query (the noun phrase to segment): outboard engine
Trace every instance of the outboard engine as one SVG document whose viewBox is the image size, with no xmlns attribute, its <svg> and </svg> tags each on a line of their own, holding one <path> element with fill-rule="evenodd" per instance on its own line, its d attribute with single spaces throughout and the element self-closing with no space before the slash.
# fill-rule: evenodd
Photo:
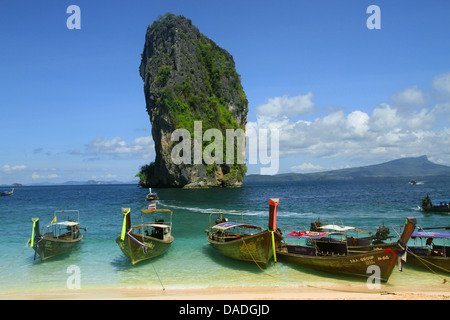
<svg viewBox="0 0 450 320">
<path fill-rule="evenodd" d="M 221 224 L 219 223 L 227 222 L 228 220 L 227 218 L 223 217 L 223 216 L 222 212 L 219 212 L 219 216 L 215 221 L 216 224 Z"/>
<path fill-rule="evenodd" d="M 312 222 L 311 223 L 310 230 L 316 232 L 321 231 L 320 226 L 321 228 L 323 224 L 322 223 L 320 220 L 320 218 L 317 219 L 319 220 Z"/>
<path fill-rule="evenodd" d="M 389 237 L 390 231 L 388 227 L 384 226 L 384 222 L 383 225 L 381 227 L 377 227 L 376 230 L 377 230 L 375 234 L 375 235 L 372 236 L 372 243 L 375 244 L 379 244 L 384 242 L 382 241 L 389 239 Z"/>
</svg>

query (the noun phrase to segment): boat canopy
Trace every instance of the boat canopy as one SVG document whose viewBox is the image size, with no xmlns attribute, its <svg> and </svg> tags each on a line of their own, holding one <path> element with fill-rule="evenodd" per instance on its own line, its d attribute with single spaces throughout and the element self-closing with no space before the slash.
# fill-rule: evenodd
<svg viewBox="0 0 450 320">
<path fill-rule="evenodd" d="M 156 223 L 151 223 L 149 224 L 144 224 L 140 225 L 132 226 L 132 228 L 137 228 L 148 227 L 163 228 L 161 229 L 169 228 L 170 226 L 162 224 Z"/>
<path fill-rule="evenodd" d="M 51 224 L 52 225 L 57 225 L 70 227 L 74 226 L 79 225 L 79 223 L 74 221 L 64 221 L 60 222 L 56 222 Z"/>
<path fill-rule="evenodd" d="M 331 234 L 328 232 L 322 232 L 304 231 L 294 231 L 287 234 L 286 233 L 286 237 L 304 238 L 309 239 L 316 239 L 321 238 L 325 236 Z"/>
<path fill-rule="evenodd" d="M 345 231 L 354 230 L 357 228 L 348 226 L 329 225 L 328 225 L 323 226 L 319 227 L 320 229 L 324 229 L 336 231 Z"/>
<path fill-rule="evenodd" d="M 429 232 L 418 231 L 411 233 L 411 237 L 416 237 L 433 238 L 450 238 L 450 233 L 433 232 Z"/>
<path fill-rule="evenodd" d="M 450 202 L 450 199 L 433 199 L 432 202 Z"/>
<path fill-rule="evenodd" d="M 172 213 L 172 211 L 168 209 L 144 209 L 140 211 L 143 213 L 149 213 L 164 212 L 168 212 Z"/>
<path fill-rule="evenodd" d="M 213 229 L 222 230 L 227 230 L 236 227 L 254 228 L 255 229 L 261 230 L 261 228 L 256 226 L 247 224 L 232 222 L 223 222 L 212 227 Z"/>
<path fill-rule="evenodd" d="M 369 233 L 371 232 L 365 230 L 349 226 L 340 226 L 332 224 L 333 225 L 325 225 L 318 228 L 322 229 L 331 230 L 338 232 L 343 232 L 352 230 L 360 232 Z"/>
</svg>

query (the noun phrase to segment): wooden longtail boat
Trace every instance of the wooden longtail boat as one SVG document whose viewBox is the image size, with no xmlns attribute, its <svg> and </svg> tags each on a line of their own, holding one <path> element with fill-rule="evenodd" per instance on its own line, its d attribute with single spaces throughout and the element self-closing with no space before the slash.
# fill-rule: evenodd
<svg viewBox="0 0 450 320">
<path fill-rule="evenodd" d="M 416 225 L 416 219 L 412 218 L 407 218 L 407 222 L 404 230 L 397 244 L 397 248 L 393 249 L 389 248 L 366 251 L 349 251 L 346 241 L 335 243 L 326 243 L 326 245 L 315 240 L 323 238 L 324 235 L 308 235 L 302 236 L 315 244 L 311 246 L 298 245 L 283 243 L 277 251 L 277 255 L 280 260 L 288 261 L 303 266 L 331 273 L 345 274 L 354 276 L 373 277 L 386 282 L 389 278 L 399 258 L 404 256 L 407 243 Z"/>
<path fill-rule="evenodd" d="M 2 191 L 0 192 L 0 196 L 8 196 L 13 195 L 14 189 L 14 188 L 10 191 Z"/>
<path fill-rule="evenodd" d="M 321 220 L 319 219 L 311 223 L 310 231 L 325 231 L 332 232 L 336 235 L 342 235 L 342 241 L 346 241 L 349 250 L 353 250 L 366 251 L 373 250 L 376 248 L 395 248 L 397 244 L 396 242 L 384 242 L 384 241 L 395 237 L 389 236 L 389 228 L 383 225 L 376 228 L 377 232 L 373 234 L 369 231 L 351 226 L 345 226 L 341 219 L 331 219 Z M 322 239 L 322 241 L 331 241 L 334 239 Z M 366 235 L 360 236 L 361 233 Z"/>
<path fill-rule="evenodd" d="M 44 226 L 40 231 L 39 224 L 39 218 L 32 218 L 33 224 L 31 242 L 31 246 L 35 251 L 35 255 L 34 259 L 36 260 L 38 253 L 42 261 L 44 260 L 70 251 L 80 243 L 83 237 L 80 231 L 79 220 L 79 210 L 63 210 L 61 211 L 55 211 L 55 215 L 50 225 Z M 67 216 L 67 220 L 64 220 L 63 216 Z"/>
<path fill-rule="evenodd" d="M 146 200 L 150 201 L 154 200 L 158 200 L 159 198 L 157 194 L 158 193 L 153 193 L 151 190 L 151 188 L 149 188 L 149 192 L 146 197 Z"/>
<path fill-rule="evenodd" d="M 446 273 L 450 274 L 450 246 L 446 245 L 450 239 L 450 233 L 438 232 L 417 231 L 412 233 L 411 237 L 414 239 L 419 238 L 421 241 L 426 238 L 425 244 L 408 246 L 408 250 L 407 265 L 411 265 L 428 270 L 437 271 L 443 271 Z M 442 244 L 435 244 L 434 239 L 442 239 Z"/>
<path fill-rule="evenodd" d="M 262 230 L 260 227 L 243 223 L 229 222 L 219 212 L 219 217 L 216 221 L 217 225 L 211 226 L 211 214 L 207 240 L 211 245 L 214 248 L 224 255 L 230 258 L 247 262 L 255 263 L 262 268 L 266 268 L 271 258 L 274 257 L 275 262 L 277 261 L 275 248 L 279 246 L 281 242 L 282 236 L 276 229 L 276 213 L 279 202 L 278 198 L 269 199 L 269 224 L 267 230 Z M 260 231 L 254 234 L 250 233 L 255 230 Z"/>
<path fill-rule="evenodd" d="M 171 235 L 172 223 L 172 211 L 167 209 L 141 210 L 141 224 L 139 225 L 131 226 L 130 208 L 122 208 L 122 212 L 124 216 L 122 231 L 121 236 L 117 237 L 116 242 L 122 251 L 131 261 L 133 265 L 142 261 L 156 257 L 164 253 L 171 245 L 174 240 L 173 236 Z M 166 225 L 163 219 L 157 220 L 156 216 L 162 213 L 169 214 L 169 221 Z M 154 218 L 155 222 L 147 222 L 148 215 Z"/>
<path fill-rule="evenodd" d="M 428 212 L 446 213 L 450 213 L 450 199 L 435 199 L 433 200 L 427 195 L 428 196 L 422 199 L 421 207 L 423 211 Z"/>
</svg>

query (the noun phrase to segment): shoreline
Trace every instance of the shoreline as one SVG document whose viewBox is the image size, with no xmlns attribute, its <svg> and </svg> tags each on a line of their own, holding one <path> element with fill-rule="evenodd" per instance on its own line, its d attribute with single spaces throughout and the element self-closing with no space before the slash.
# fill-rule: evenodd
<svg viewBox="0 0 450 320">
<path fill-rule="evenodd" d="M 399 286 L 376 289 L 369 289 L 366 285 L 348 287 L 336 286 L 264 287 L 228 287 L 184 289 L 170 289 L 118 288 L 102 288 L 60 289 L 13 291 L 0 291 L 0 300 L 218 300 L 308 300 L 450 300 L 450 291 L 448 283 L 431 287 L 413 286 Z"/>
</svg>

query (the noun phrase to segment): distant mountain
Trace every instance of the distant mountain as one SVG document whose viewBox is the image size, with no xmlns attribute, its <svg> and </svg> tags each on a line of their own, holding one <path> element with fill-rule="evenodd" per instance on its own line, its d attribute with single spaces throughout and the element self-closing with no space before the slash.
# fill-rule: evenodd
<svg viewBox="0 0 450 320">
<path fill-rule="evenodd" d="M 305 174 L 293 173 L 280 174 L 271 176 L 265 175 L 249 175 L 245 177 L 244 183 L 269 182 L 286 182 L 316 180 L 335 180 L 354 179 L 377 178 L 400 177 L 414 179 L 427 176 L 450 176 L 450 167 L 433 163 L 429 161 L 426 155 L 422 156 L 416 157 L 403 158 L 375 165 L 336 170 Z"/>
</svg>

